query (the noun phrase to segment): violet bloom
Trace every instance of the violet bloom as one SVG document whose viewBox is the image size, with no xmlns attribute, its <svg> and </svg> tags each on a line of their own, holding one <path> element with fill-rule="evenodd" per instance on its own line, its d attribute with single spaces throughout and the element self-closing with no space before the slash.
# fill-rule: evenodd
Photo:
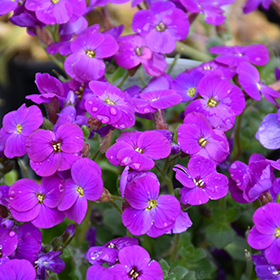
<svg viewBox="0 0 280 280">
<path fill-rule="evenodd" d="M 180 165 L 176 165 L 174 169 L 176 172 L 176 178 L 184 187 L 180 191 L 181 198 L 180 199 L 183 204 L 195 205 L 199 205 L 204 204 L 208 202 L 209 198 L 213 200 L 217 200 L 227 195 L 228 189 L 228 180 L 226 176 L 222 174 L 216 172 L 216 164 L 212 161 L 208 159 L 204 158 L 200 156 L 195 156 L 190 159 L 188 165 L 188 169 Z"/>
<path fill-rule="evenodd" d="M 269 53 L 266 47 L 262 44 L 254 44 L 256 45 L 242 46 L 215 46 L 211 48 L 209 48 L 209 51 L 214 54 L 220 54 L 220 56 L 216 57 L 215 60 L 216 61 L 220 63 L 236 67 L 242 62 L 249 62 L 255 65 L 259 65 L 262 66 L 266 64 L 269 60 Z"/>
<path fill-rule="evenodd" d="M 171 52 L 175 49 L 176 41 L 177 39 L 179 41 L 185 39 L 189 31 L 189 23 L 187 15 L 181 9 L 177 9 L 175 5 L 171 2 L 167 1 L 156 1 L 150 5 L 149 10 L 143 10 L 136 12 L 133 18 L 132 23 L 132 30 L 140 35 L 144 38 L 148 46 L 152 51 L 165 54 Z"/>
<path fill-rule="evenodd" d="M 182 150 L 186 153 L 192 155 L 200 155 L 206 158 L 211 159 L 217 163 L 221 162 L 226 159 L 229 154 L 229 144 L 227 140 L 226 135 L 221 130 L 217 129 L 212 129 L 210 124 L 204 114 L 193 112 L 185 116 L 184 122 L 178 129 L 178 142 Z"/>
<path fill-rule="evenodd" d="M 70 46 L 72 53 L 66 59 L 64 63 L 65 70 L 68 75 L 74 79 L 80 82 L 87 82 L 87 81 L 100 79 L 105 73 L 105 64 L 102 59 L 110 57 L 114 55 L 118 51 L 119 47 L 117 42 L 113 36 L 96 32 L 96 30 L 92 30 L 91 32 L 84 32 L 72 41 Z"/>
<path fill-rule="evenodd" d="M 93 201 L 97 200 L 101 197 L 103 189 L 103 182 L 101 176 L 101 170 L 98 164 L 91 160 L 87 158 L 82 159 L 78 160 L 72 165 L 71 170 L 71 178 L 65 180 L 65 193 L 61 202 L 58 207 L 59 210 L 64 212 L 67 217 L 80 224 L 84 218 L 86 214 L 88 205 L 87 200 Z"/>
<path fill-rule="evenodd" d="M 150 256 L 146 250 L 139 246 L 131 246 L 122 249 L 119 253 L 119 261 L 120 263 L 113 266 L 108 269 L 117 275 L 122 279 L 127 280 L 135 279 L 140 280 L 163 280 L 163 273 L 159 263 L 154 260 L 150 262 Z"/>
<path fill-rule="evenodd" d="M 229 189 L 234 200 L 240 203 L 249 203 L 255 200 L 263 193 L 271 189 L 275 177 L 273 173 L 273 165 L 276 167 L 274 163 L 268 160 L 263 156 L 259 154 L 254 154 L 250 157 L 248 167 L 244 162 L 236 161 L 230 166 L 229 173 L 230 171 Z"/>
<path fill-rule="evenodd" d="M 118 254 L 120 250 L 124 248 L 129 246 L 138 245 L 138 241 L 136 238 L 128 237 L 121 237 L 112 240 L 108 242 L 103 246 L 95 246 L 90 248 L 87 254 L 88 261 L 93 265 L 99 264 L 103 264 L 105 261 L 110 266 L 118 262 Z"/>
<path fill-rule="evenodd" d="M 64 171 L 71 168 L 72 164 L 78 159 L 80 158 L 79 152 L 81 152 L 84 146 L 84 138 L 82 130 L 79 126 L 71 123 L 67 123 L 60 126 L 55 133 L 51 131 L 47 130 L 40 129 L 31 134 L 28 139 L 26 143 L 27 153 L 30 159 L 30 165 L 35 172 L 40 176 L 48 176 L 52 175 L 57 171 Z"/>
<path fill-rule="evenodd" d="M 155 165 L 154 160 L 165 158 L 170 154 L 171 148 L 169 141 L 161 134 L 155 131 L 149 131 L 141 132 L 136 131 L 132 132 L 126 132 L 122 133 L 120 137 L 116 139 L 116 143 L 111 146 L 106 152 L 106 156 L 110 162 L 114 165 L 129 166 L 133 169 L 139 171 L 143 171 L 152 169 Z"/>
<path fill-rule="evenodd" d="M 257 9 L 259 5 L 262 5 L 263 8 L 267 10 L 268 10 L 271 4 L 272 0 L 247 0 L 243 8 L 243 12 L 246 14 L 252 12 L 252 11 Z"/>
<path fill-rule="evenodd" d="M 8 13 L 15 10 L 18 5 L 18 2 L 21 0 L 2 0 L 0 3 L 0 16 Z"/>
<path fill-rule="evenodd" d="M 86 279 L 89 280 L 98 280 L 102 279 L 111 280 L 122 280 L 123 278 L 120 279 L 117 275 L 110 270 L 102 266 L 97 264 L 97 265 L 92 266 L 87 270 Z"/>
<path fill-rule="evenodd" d="M 152 177 L 159 183 L 157 176 L 154 173 L 150 172 L 137 171 L 130 169 L 132 170 L 128 170 L 131 168 L 128 166 L 126 166 L 123 171 L 121 175 L 120 182 L 120 188 L 121 196 L 124 197 L 124 194 L 126 186 L 130 184 L 133 180 L 141 177 L 148 176 Z"/>
<path fill-rule="evenodd" d="M 35 94 L 30 95 L 26 96 L 26 99 L 31 99 L 34 103 L 38 104 L 45 103 L 50 103 L 55 97 L 59 99 L 59 100 L 63 100 L 65 98 L 64 95 L 64 89 L 62 83 L 56 78 L 46 73 L 40 74 L 42 73 L 36 73 L 35 78 L 35 84 L 36 84 L 41 95 Z"/>
<path fill-rule="evenodd" d="M 244 95 L 240 89 L 225 78 L 225 77 L 214 75 L 209 75 L 200 80 L 197 89 L 200 95 L 204 99 L 197 99 L 193 101 L 186 107 L 185 114 L 186 115 L 192 112 L 199 112 L 204 114 L 207 118 L 213 128 L 217 128 L 223 131 L 227 131 L 232 128 L 235 122 L 235 116 L 241 114 L 244 109 L 246 105 Z"/>
<path fill-rule="evenodd" d="M 74 22 L 81 16 L 82 16 L 85 11 L 86 7 L 86 0 L 70 0 L 72 1 L 64 0 L 26 0 L 25 7 L 29 10 L 35 12 L 38 19 L 42 22 L 49 25 L 60 24 L 67 23 L 70 19 Z"/>
<path fill-rule="evenodd" d="M 189 217 L 188 213 L 181 210 L 179 215 L 176 219 L 174 225 L 170 231 L 171 232 L 167 232 L 167 234 L 173 234 L 185 232 L 188 228 L 192 226 L 193 223 Z"/>
<path fill-rule="evenodd" d="M 16 250 L 10 257 L 10 258 L 15 259 L 25 259 L 33 263 L 37 260 L 39 252 L 40 252 L 42 244 L 42 236 L 41 231 L 30 223 L 26 223 L 21 225 L 17 231 L 18 240 L 18 244 Z"/>
<path fill-rule="evenodd" d="M 240 84 L 243 88 L 246 93 L 252 98 L 259 101 L 261 100 L 261 93 L 263 94 L 266 99 L 274 104 L 279 108 L 279 106 L 275 99 L 280 97 L 280 95 L 279 91 L 277 91 L 266 85 L 262 83 L 260 83 L 260 76 L 258 70 L 248 62 L 243 62 L 237 67 L 238 79 Z"/>
<path fill-rule="evenodd" d="M 7 262 L 1 265 L 0 266 L 0 279 L 15 280 L 19 279 L 22 280 L 34 280 L 36 276 L 36 271 L 32 264 L 27 260 L 21 260 L 15 259 Z"/>
<path fill-rule="evenodd" d="M 261 280 L 267 280 L 280 279 L 280 274 L 276 267 L 268 262 L 264 256 L 262 255 L 264 254 L 260 254 L 256 255 L 253 255 L 251 256 L 253 261 L 255 265 L 255 269 L 257 277 Z"/>
<path fill-rule="evenodd" d="M 280 249 L 279 245 L 280 239 L 279 240 L 280 234 L 280 221 L 279 217 L 280 209 L 280 203 L 268 203 L 262 207 L 258 208 L 254 214 L 253 219 L 255 226 L 249 231 L 248 240 L 249 245 L 253 248 L 259 250 L 264 250 L 264 254 L 266 259 L 272 264 L 276 265 L 280 265 Z"/>
<path fill-rule="evenodd" d="M 214 2 L 213 1 L 203 0 L 180 0 L 181 4 L 186 8 L 188 12 L 195 13 L 200 13 L 205 14 L 205 22 L 210 23 L 208 24 L 218 25 L 222 24 L 226 18 L 227 17 L 223 15 L 224 11 L 221 7 L 222 6 L 230 4 L 234 2 L 234 0 L 218 0 Z"/>
<path fill-rule="evenodd" d="M 132 183 L 127 186 L 125 190 L 125 199 L 130 205 L 124 209 L 122 216 L 123 223 L 133 235 L 139 235 L 148 234 L 152 227 L 155 227 L 153 231 L 159 230 L 163 234 L 172 228 L 176 219 L 180 213 L 180 205 L 177 199 L 171 195 L 162 195 L 158 198 L 160 187 L 158 181 L 149 176 L 136 178 Z"/>
<path fill-rule="evenodd" d="M 10 187 L 9 196 L 11 209 L 10 210 L 12 215 L 17 221 L 24 222 L 30 221 L 36 228 L 50 228 L 62 222 L 65 214 L 57 210 L 57 207 L 61 201 L 64 194 L 64 187 L 62 179 L 56 175 L 49 177 L 43 178 L 40 185 L 36 182 L 30 179 L 22 179 L 17 181 Z"/>
<path fill-rule="evenodd" d="M 67 55 L 71 54 L 71 50 L 70 45 L 73 39 L 75 39 L 78 35 L 78 34 L 84 30 L 88 27 L 88 23 L 86 19 L 84 17 L 80 17 L 77 21 L 73 22 L 69 22 L 63 25 L 60 25 L 59 27 L 60 41 L 58 42 L 54 42 L 51 44 L 47 46 L 46 51 L 50 54 L 55 54 L 59 52 L 62 55 Z"/>
<path fill-rule="evenodd" d="M 141 64 L 142 64 L 145 70 L 149 75 L 154 76 L 161 76 L 164 72 L 167 66 L 167 64 L 164 56 L 153 52 L 146 46 L 146 41 L 140 36 L 135 34 L 133 35 L 129 35 L 119 38 L 119 48 L 118 52 L 114 56 L 117 64 L 123 68 L 127 69 L 131 69 Z"/>
<path fill-rule="evenodd" d="M 3 121 L 3 127 L 0 132 L 0 141 L 4 148 L 4 153 L 6 157 L 10 158 L 23 156 L 26 152 L 26 143 L 28 136 L 41 126 L 43 122 L 43 116 L 40 109 L 34 105 L 27 108 L 24 103 L 17 111 L 10 112 L 4 116 Z"/>
<path fill-rule="evenodd" d="M 280 147 L 280 110 L 278 110 L 278 113 L 271 113 L 265 116 L 256 134 L 256 137 L 260 142 L 266 149 L 279 149 Z"/>
<path fill-rule="evenodd" d="M 231 80 L 236 73 L 236 69 L 230 66 L 231 65 L 226 65 L 219 63 L 214 60 L 202 64 L 190 71 L 190 73 L 193 71 L 198 71 L 204 75 L 204 76 L 213 75 L 217 75 L 224 76 L 229 80 Z"/>
<path fill-rule="evenodd" d="M 189 73 L 182 73 L 180 74 L 176 77 L 171 85 L 171 89 L 173 89 L 179 94 L 182 96 L 182 102 L 184 102 L 192 100 L 196 98 L 197 94 L 197 85 L 203 76 L 203 74 L 196 70 L 197 71 L 192 71 Z"/>
<path fill-rule="evenodd" d="M 135 106 L 129 95 L 118 88 L 108 83 L 93 81 L 89 83 L 90 89 L 94 92 L 95 96 L 89 96 L 85 103 L 85 107 L 88 113 L 94 118 L 105 124 L 110 124 L 116 128 L 121 129 L 133 126 L 135 123 L 135 118 L 134 114 L 135 110 Z"/>
<path fill-rule="evenodd" d="M 18 245 L 18 237 L 14 230 L 10 228 L 13 226 L 13 225 L 10 220 L 5 220 L 7 221 L 6 224 L 2 217 L 1 219 L 0 232 L 0 256 L 3 260 L 4 259 L 12 255 L 15 251 Z"/>
<path fill-rule="evenodd" d="M 35 263 L 37 267 L 37 278 L 45 280 L 48 274 L 48 270 L 49 270 L 55 273 L 60 273 L 64 270 L 65 266 L 65 265 L 64 261 L 58 256 L 63 252 L 61 251 L 52 251 L 45 254 L 41 255 Z"/>
</svg>

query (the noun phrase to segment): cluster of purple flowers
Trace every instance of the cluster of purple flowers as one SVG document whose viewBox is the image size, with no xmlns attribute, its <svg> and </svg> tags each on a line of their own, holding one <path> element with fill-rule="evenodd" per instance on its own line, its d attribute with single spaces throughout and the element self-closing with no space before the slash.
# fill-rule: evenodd
<svg viewBox="0 0 280 280">
<path fill-rule="evenodd" d="M 104 5 L 109 1 L 92 1 L 88 7 L 86 0 L 1 0 L 0 5 L 0 15 L 15 11 L 10 22 L 26 28 L 31 35 L 38 35 L 43 29 L 50 36 L 42 41 L 50 55 L 63 57 L 62 64 L 69 80 L 64 82 L 47 74 L 37 73 L 34 79 L 40 93 L 26 96 L 35 103 L 45 105 L 48 115 L 47 126 L 39 108 L 35 105 L 28 108 L 23 104 L 19 109 L 4 116 L 0 136 L 0 150 L 6 158 L 22 157 L 27 154 L 31 167 L 37 175 L 42 177 L 40 184 L 29 178 L 20 179 L 10 186 L 0 186 L 0 204 L 8 209 L 11 216 L 0 219 L 0 279 L 46 279 L 48 270 L 59 274 L 66 266 L 59 256 L 63 251 L 47 250 L 42 246 L 42 236 L 39 228 L 50 228 L 61 223 L 66 217 L 81 225 L 88 210 L 88 201 L 102 201 L 104 193 L 109 197 L 106 201 L 114 204 L 113 198 L 103 186 L 102 174 L 100 166 L 90 158 L 90 139 L 96 134 L 101 138 L 100 150 L 112 165 L 124 167 L 120 180 L 120 190 L 122 203 L 121 216 L 123 224 L 130 233 L 137 236 L 145 234 L 154 238 L 167 234 L 182 233 L 193 225 L 186 208 L 225 197 L 229 189 L 233 199 L 240 203 L 249 203 L 259 199 L 264 206 L 256 211 L 253 218 L 255 225 L 249 232 L 248 243 L 254 248 L 263 251 L 265 259 L 273 265 L 280 265 L 280 226 L 278 197 L 280 190 L 280 181 L 274 176 L 274 169 L 280 170 L 280 162 L 269 160 L 258 154 L 251 155 L 248 165 L 237 160 L 229 166 L 230 179 L 215 170 L 228 160 L 232 150 L 226 133 L 235 126 L 235 118 L 244 112 L 247 99 L 261 100 L 262 95 L 279 109 L 277 100 L 280 96 L 279 92 L 264 84 L 257 69 L 252 65 L 263 66 L 269 61 L 269 53 L 264 45 L 236 46 L 214 46 L 208 50 L 216 55 L 215 59 L 180 74 L 174 79 L 165 72 L 167 66 L 165 55 L 175 50 L 177 41 L 183 40 L 188 36 L 190 24 L 189 17 L 204 13 L 206 22 L 215 25 L 223 24 L 225 18 L 222 6 L 235 2 L 230 0 L 207 1 L 203 0 L 151 1 L 132 0 L 132 6 L 143 4 L 147 7 L 135 13 L 132 22 L 133 35 L 121 36 L 122 26 L 100 32 L 98 23 L 89 27 L 84 15 L 97 6 Z M 158 262 L 151 259 L 147 251 L 138 245 L 137 239 L 128 237 L 113 239 L 103 246 L 91 247 L 86 256 L 92 265 L 87 272 L 87 279 L 138 280 L 163 280 L 163 272 Z M 133 86 L 124 90 L 110 83 L 106 71 L 109 64 L 129 70 L 126 75 L 133 73 L 141 64 L 149 75 L 153 77 L 144 88 Z M 268 149 L 279 149 L 280 120 L 279 112 L 265 117 L 256 135 L 261 144 Z M 174 134 L 170 131 L 165 119 L 165 110 L 186 101 L 184 111 L 181 115 L 183 120 Z M 155 130 L 139 131 L 121 131 L 134 126 L 137 117 L 154 121 Z M 244 13 L 252 11 L 260 4 L 267 9 L 272 1 L 249 0 L 244 7 Z M 175 177 L 182 185 L 178 200 L 173 194 L 172 169 L 176 172 Z M 183 158 L 190 155 L 187 166 L 173 164 L 178 157 Z M 122 132 L 110 147 L 112 130 Z M 153 170 L 154 166 L 160 172 L 161 183 Z M 168 184 L 170 194 L 165 194 L 164 183 Z M 164 159 L 169 165 L 161 169 L 161 163 Z M 126 1 L 113 0 L 114 4 Z"/>
</svg>

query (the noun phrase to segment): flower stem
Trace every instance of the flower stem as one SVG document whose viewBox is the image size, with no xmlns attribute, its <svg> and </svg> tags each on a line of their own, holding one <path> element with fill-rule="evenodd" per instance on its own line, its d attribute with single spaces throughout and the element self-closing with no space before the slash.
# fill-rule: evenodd
<svg viewBox="0 0 280 280">
<path fill-rule="evenodd" d="M 28 173 L 28 168 L 25 164 L 23 160 L 20 158 L 18 158 L 18 163 L 20 168 L 24 174 L 25 178 L 29 178 Z"/>
<path fill-rule="evenodd" d="M 92 160 L 95 161 L 100 154 L 100 148 L 98 148 L 92 157 Z"/>
<path fill-rule="evenodd" d="M 110 200 L 109 202 L 113 205 L 120 214 L 121 215 L 122 215 L 122 211 L 118 205 L 113 201 L 115 200 Z"/>
<path fill-rule="evenodd" d="M 121 87 L 127 79 L 129 77 L 129 73 L 127 72 L 125 76 L 123 78 L 119 85 L 116 87 L 120 88 L 121 88 Z"/>
<path fill-rule="evenodd" d="M 172 262 L 176 261 L 177 255 L 179 244 L 180 238 L 180 234 L 176 234 L 175 239 L 175 241 L 173 249 L 171 258 L 171 262 Z"/>
<path fill-rule="evenodd" d="M 176 54 L 174 59 L 173 60 L 173 61 L 168 71 L 167 72 L 169 75 L 171 73 L 173 69 L 181 55 L 181 51 L 180 49 L 179 53 Z"/>
<path fill-rule="evenodd" d="M 123 201 L 123 198 L 121 197 L 110 194 L 111 198 L 114 200 L 118 200 Z"/>
<path fill-rule="evenodd" d="M 88 207 L 86 216 L 83 222 L 79 237 L 79 243 L 82 244 L 84 242 L 87 230 L 89 227 L 91 214 L 92 212 L 93 203 L 95 202 L 92 201 L 88 201 Z"/>
</svg>

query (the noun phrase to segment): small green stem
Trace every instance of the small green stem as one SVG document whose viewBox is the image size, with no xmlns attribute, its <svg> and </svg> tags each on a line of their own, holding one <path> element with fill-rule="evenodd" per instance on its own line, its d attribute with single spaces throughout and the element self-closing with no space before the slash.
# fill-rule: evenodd
<svg viewBox="0 0 280 280">
<path fill-rule="evenodd" d="M 18 158 L 18 163 L 21 169 L 24 174 L 25 178 L 29 178 L 28 173 L 28 169 L 24 162 L 21 158 Z"/>
<path fill-rule="evenodd" d="M 92 157 L 92 160 L 95 161 L 100 154 L 100 149 L 99 147 Z"/>
<path fill-rule="evenodd" d="M 246 270 L 244 275 L 248 278 L 246 279 L 251 279 L 251 277 L 253 270 L 253 262 L 251 258 L 251 257 L 246 257 Z M 245 255 L 248 254 L 249 256 L 251 255 L 250 252 L 249 253 L 246 249 L 245 251 Z"/>
<path fill-rule="evenodd" d="M 173 249 L 171 258 L 171 262 L 172 262 L 176 261 L 178 250 L 180 238 L 180 234 L 176 234 L 175 241 Z"/>
<path fill-rule="evenodd" d="M 118 196 L 112 195 L 111 193 L 110 197 L 114 200 L 118 200 L 123 201 L 123 198 Z"/>
<path fill-rule="evenodd" d="M 123 78 L 119 85 L 116 87 L 120 88 L 121 88 L 121 87 L 127 79 L 129 77 L 129 73 L 127 72 L 125 76 Z"/>
<path fill-rule="evenodd" d="M 110 200 L 109 202 L 113 205 L 120 214 L 121 215 L 122 215 L 122 211 L 118 205 L 113 201 L 115 200 Z"/>
<path fill-rule="evenodd" d="M 200 61 L 205 62 L 209 61 L 213 59 L 212 56 L 209 55 L 200 51 L 181 42 L 176 42 L 176 46 L 175 50 L 178 52 L 180 52 L 185 55 L 192 59 L 194 59 Z"/>
<path fill-rule="evenodd" d="M 86 234 L 88 228 L 90 223 L 90 219 L 92 211 L 92 207 L 94 202 L 92 201 L 88 201 L 88 208 L 86 216 L 82 224 L 82 226 L 79 237 L 79 243 L 82 244 L 84 242 Z"/>
<path fill-rule="evenodd" d="M 180 52 L 174 56 L 176 57 L 174 58 L 172 63 L 168 71 L 167 72 L 169 75 L 171 73 L 173 69 L 181 55 L 181 52 Z"/>
</svg>

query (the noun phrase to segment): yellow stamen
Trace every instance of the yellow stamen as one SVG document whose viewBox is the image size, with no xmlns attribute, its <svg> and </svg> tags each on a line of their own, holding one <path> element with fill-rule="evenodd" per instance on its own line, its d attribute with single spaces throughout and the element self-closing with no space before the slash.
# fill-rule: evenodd
<svg viewBox="0 0 280 280">
<path fill-rule="evenodd" d="M 193 181 L 195 184 L 197 186 L 201 188 L 205 187 L 204 186 L 204 183 L 202 179 L 196 180 L 197 179 L 193 179 Z"/>
<path fill-rule="evenodd" d="M 18 133 L 21 133 L 22 131 L 22 126 L 19 124 L 17 124 L 16 127 Z"/>
<path fill-rule="evenodd" d="M 135 150 L 136 151 L 142 154 L 143 154 L 144 150 L 142 149 L 138 149 L 140 148 L 136 147 Z"/>
<path fill-rule="evenodd" d="M 260 84 L 257 84 L 257 87 L 260 92 L 261 88 Z"/>
<path fill-rule="evenodd" d="M 52 0 L 50 1 L 54 4 L 57 4 L 60 0 Z"/>
<path fill-rule="evenodd" d="M 189 88 L 187 91 L 187 93 L 190 97 L 194 97 L 196 92 L 196 87 L 191 87 L 193 88 Z"/>
<path fill-rule="evenodd" d="M 40 204 L 42 204 L 45 197 L 45 195 L 44 194 L 36 193 L 36 195 Z"/>
<path fill-rule="evenodd" d="M 148 210 L 150 211 L 151 209 L 156 207 L 157 205 L 157 201 L 153 199 L 149 200 L 148 204 L 150 205 L 145 209 Z"/>
<path fill-rule="evenodd" d="M 107 244 L 107 248 L 112 248 L 116 249 L 116 248 L 115 244 L 111 243 L 108 245 Z"/>
<path fill-rule="evenodd" d="M 94 58 L 96 53 L 94 52 L 96 51 L 86 50 L 85 54 L 89 56 L 90 58 Z"/>
<path fill-rule="evenodd" d="M 206 141 L 202 136 L 199 140 L 199 145 L 204 148 L 208 142 L 207 143 L 207 139 Z"/>
<path fill-rule="evenodd" d="M 161 21 L 159 24 L 155 26 L 156 31 L 161 32 L 163 32 L 166 28 L 166 27 Z"/>
<path fill-rule="evenodd" d="M 51 146 L 53 146 L 54 152 L 61 152 L 61 143 L 59 142 L 57 143 L 55 143 Z"/>
<path fill-rule="evenodd" d="M 79 193 L 79 197 L 80 197 L 84 196 L 84 192 L 83 188 L 82 188 L 78 186 L 76 189 L 77 193 Z"/>
<path fill-rule="evenodd" d="M 129 274 L 130 278 L 134 279 L 138 279 L 137 278 L 139 275 L 139 273 L 133 269 L 132 269 Z"/>
<path fill-rule="evenodd" d="M 273 235 L 277 238 L 280 237 L 280 227 L 277 227 L 275 231 L 276 233 Z"/>
<path fill-rule="evenodd" d="M 117 103 L 113 101 L 111 101 L 107 96 L 104 101 L 106 103 L 110 105 L 114 105 Z"/>
<path fill-rule="evenodd" d="M 212 97 L 208 99 L 207 105 L 210 107 L 216 107 L 217 106 L 219 102 L 217 101 Z"/>
</svg>

